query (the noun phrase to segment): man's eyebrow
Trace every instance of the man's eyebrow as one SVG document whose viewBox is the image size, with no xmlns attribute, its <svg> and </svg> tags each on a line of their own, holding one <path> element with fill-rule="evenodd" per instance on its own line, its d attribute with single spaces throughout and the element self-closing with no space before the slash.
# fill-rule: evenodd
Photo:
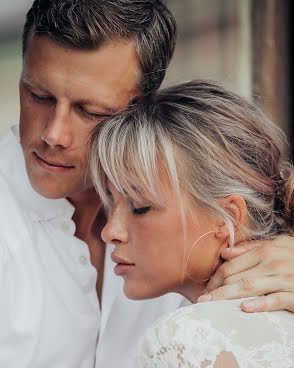
<svg viewBox="0 0 294 368">
<path fill-rule="evenodd" d="M 105 103 L 99 102 L 92 99 L 82 99 L 78 101 L 79 104 L 84 105 L 89 105 L 94 106 L 105 111 L 106 116 L 107 115 L 112 115 L 121 111 L 121 108 L 115 106 L 112 107 Z M 51 93 L 51 92 L 37 83 L 31 79 L 27 77 L 22 77 L 21 80 L 24 84 L 28 85 L 28 86 L 37 88 L 46 93 L 52 94 Z"/>
<path fill-rule="evenodd" d="M 28 86 L 37 88 L 44 92 L 49 93 L 51 92 L 49 91 L 48 90 L 37 83 L 35 82 L 31 79 L 27 77 L 22 77 L 21 80 L 24 84 L 28 85 Z"/>
<path fill-rule="evenodd" d="M 96 101 L 92 99 L 81 99 L 80 101 L 79 99 L 79 104 L 84 105 L 90 105 L 94 107 L 100 108 L 108 115 L 112 115 L 120 111 L 121 111 L 121 109 L 115 106 L 109 106 L 108 104 L 101 102 Z"/>
</svg>

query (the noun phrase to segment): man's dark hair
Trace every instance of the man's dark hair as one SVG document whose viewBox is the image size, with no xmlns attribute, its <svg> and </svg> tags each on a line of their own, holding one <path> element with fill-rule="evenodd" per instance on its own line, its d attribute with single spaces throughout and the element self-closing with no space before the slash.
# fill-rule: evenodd
<svg viewBox="0 0 294 368">
<path fill-rule="evenodd" d="M 35 0 L 27 15 L 23 33 L 23 54 L 25 54 L 29 34 L 49 36 L 53 41 L 63 46 L 78 49 L 93 50 L 108 42 L 119 40 L 134 40 L 141 69 L 141 75 L 139 87 L 144 94 L 148 94 L 159 88 L 174 51 L 176 38 L 176 26 L 174 17 L 166 6 L 164 0 Z"/>
</svg>

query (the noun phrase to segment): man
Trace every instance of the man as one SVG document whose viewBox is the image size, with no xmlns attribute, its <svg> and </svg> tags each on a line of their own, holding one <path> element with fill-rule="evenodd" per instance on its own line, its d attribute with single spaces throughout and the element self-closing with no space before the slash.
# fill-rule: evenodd
<svg viewBox="0 0 294 368">
<path fill-rule="evenodd" d="M 0 142 L 0 193 L 2 206 L 0 213 L 2 232 L 0 236 L 1 264 L 1 299 L 0 366 L 12 368 L 16 367 L 45 368 L 132 367 L 136 343 L 145 330 L 156 318 L 186 303 L 179 295 L 170 295 L 154 300 L 139 302 L 127 300 L 123 295 L 121 281 L 114 276 L 110 258 L 111 246 L 106 248 L 99 236 L 104 222 L 99 199 L 93 189 L 88 171 L 88 142 L 92 130 L 101 120 L 124 109 L 133 97 L 156 90 L 160 85 L 174 49 L 175 41 L 175 21 L 161 0 L 36 0 L 28 13 L 23 35 L 23 68 L 20 83 L 20 125 L 10 128 Z M 246 261 L 233 263 L 238 271 L 248 268 Z M 216 284 L 224 275 L 220 271 Z"/>
</svg>

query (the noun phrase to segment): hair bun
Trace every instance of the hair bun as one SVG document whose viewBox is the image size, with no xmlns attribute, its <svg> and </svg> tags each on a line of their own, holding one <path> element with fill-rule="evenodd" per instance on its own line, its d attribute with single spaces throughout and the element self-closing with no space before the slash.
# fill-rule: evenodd
<svg viewBox="0 0 294 368">
<path fill-rule="evenodd" d="M 282 170 L 283 174 L 283 182 L 282 199 L 284 207 L 284 216 L 288 230 L 291 234 L 294 234 L 294 167 L 290 164 L 286 164 Z"/>
</svg>

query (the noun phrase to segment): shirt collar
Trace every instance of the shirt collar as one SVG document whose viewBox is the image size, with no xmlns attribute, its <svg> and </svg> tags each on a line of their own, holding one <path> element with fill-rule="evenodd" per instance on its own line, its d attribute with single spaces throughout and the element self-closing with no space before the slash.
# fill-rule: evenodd
<svg viewBox="0 0 294 368">
<path fill-rule="evenodd" d="M 4 143 L 4 155 L 2 156 L 0 169 L 6 177 L 12 187 L 17 199 L 21 205 L 23 207 L 31 213 L 31 216 L 34 221 L 45 221 L 60 217 L 72 218 L 75 208 L 66 198 L 58 199 L 48 199 L 35 192 L 30 183 L 27 173 L 19 136 L 19 128 L 17 124 L 8 129 L 2 139 L 2 149 Z M 13 160 L 7 159 L 4 158 L 13 158 Z"/>
</svg>

